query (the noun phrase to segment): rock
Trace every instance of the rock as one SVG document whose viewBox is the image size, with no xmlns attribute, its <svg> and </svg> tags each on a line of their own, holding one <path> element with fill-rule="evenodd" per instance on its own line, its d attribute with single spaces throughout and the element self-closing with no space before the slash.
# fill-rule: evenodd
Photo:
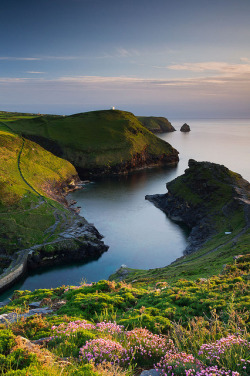
<svg viewBox="0 0 250 376">
<path fill-rule="evenodd" d="M 190 126 L 186 123 L 184 123 L 180 129 L 181 132 L 190 132 L 191 131 Z"/>
<path fill-rule="evenodd" d="M 41 301 L 37 301 L 39 302 L 35 302 L 29 303 L 29 308 L 33 309 L 38 308 L 40 307 Z"/>
<path fill-rule="evenodd" d="M 161 374 L 161 372 L 159 371 L 154 370 L 156 369 L 153 369 L 149 370 L 145 370 L 139 375 L 142 376 L 160 376 Z"/>
<path fill-rule="evenodd" d="M 12 312 L 0 315 L 0 323 L 5 324 L 13 323 L 17 321 L 21 318 L 23 317 L 25 318 L 36 314 L 45 315 L 52 313 L 53 313 L 53 311 L 47 307 L 43 307 L 45 308 L 40 308 L 32 309 L 27 312 L 19 314 L 15 313 L 17 312 Z"/>
</svg>

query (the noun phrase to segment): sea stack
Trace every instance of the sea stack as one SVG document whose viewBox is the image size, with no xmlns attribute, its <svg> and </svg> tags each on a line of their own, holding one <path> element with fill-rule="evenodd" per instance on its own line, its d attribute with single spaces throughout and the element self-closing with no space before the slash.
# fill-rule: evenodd
<svg viewBox="0 0 250 376">
<path fill-rule="evenodd" d="M 183 132 L 190 132 L 191 131 L 190 126 L 186 123 L 184 123 L 181 128 L 180 131 Z"/>
</svg>

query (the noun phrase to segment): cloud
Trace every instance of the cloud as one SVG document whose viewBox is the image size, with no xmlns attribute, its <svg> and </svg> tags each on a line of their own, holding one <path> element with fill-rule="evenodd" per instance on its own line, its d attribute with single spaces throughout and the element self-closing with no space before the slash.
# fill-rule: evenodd
<svg viewBox="0 0 250 376">
<path fill-rule="evenodd" d="M 219 72 L 225 74 L 232 74 L 230 75 L 239 74 L 250 73 L 250 63 L 232 64 L 231 64 L 224 62 L 203 62 L 199 63 L 190 63 L 171 65 L 167 66 L 166 68 L 173 70 L 177 70 L 181 71 L 182 70 L 196 72 Z"/>
<path fill-rule="evenodd" d="M 6 56 L 2 57 L 0 55 L 0 60 L 5 60 L 20 61 L 30 61 L 41 60 L 41 58 L 35 57 L 4 57 Z"/>
<path fill-rule="evenodd" d="M 71 60 L 80 59 L 84 57 L 70 56 L 49 56 L 31 57 L 18 57 L 4 56 L 0 56 L 0 60 L 13 61 L 32 61 L 51 60 Z"/>
<path fill-rule="evenodd" d="M 26 73 L 31 74 L 43 74 L 46 72 L 36 71 L 26 71 Z"/>
<path fill-rule="evenodd" d="M 250 59 L 246 57 L 241 57 L 240 60 L 244 62 L 249 62 L 250 64 Z"/>
<path fill-rule="evenodd" d="M 117 48 L 117 54 L 115 54 L 119 57 L 129 57 L 140 56 L 140 54 L 138 50 L 132 49 L 131 49 Z"/>
</svg>

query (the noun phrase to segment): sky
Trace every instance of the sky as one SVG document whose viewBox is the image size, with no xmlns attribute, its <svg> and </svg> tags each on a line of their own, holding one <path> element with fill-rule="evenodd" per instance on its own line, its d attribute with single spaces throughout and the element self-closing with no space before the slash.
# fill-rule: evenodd
<svg viewBox="0 0 250 376">
<path fill-rule="evenodd" d="M 0 110 L 30 112 L 69 114 L 114 107 L 141 115 L 166 116 L 172 118 L 250 118 L 250 0 L 36 0 L 1 0 L 0 7 Z"/>
</svg>

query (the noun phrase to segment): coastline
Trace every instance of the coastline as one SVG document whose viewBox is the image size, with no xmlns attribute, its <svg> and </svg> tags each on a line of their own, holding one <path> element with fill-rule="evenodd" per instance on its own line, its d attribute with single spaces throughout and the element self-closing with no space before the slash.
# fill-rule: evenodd
<svg viewBox="0 0 250 376">
<path fill-rule="evenodd" d="M 108 247 L 102 240 L 103 236 L 98 231 L 94 225 L 88 223 L 85 218 L 76 213 L 76 210 L 71 207 L 65 197 L 71 192 L 83 188 L 82 183 L 79 179 L 69 185 L 65 184 L 55 191 L 55 197 L 57 197 L 59 202 L 63 204 L 68 210 L 71 222 L 69 226 L 60 233 L 58 235 L 56 240 L 49 242 L 45 242 L 42 244 L 37 244 L 26 249 L 20 250 L 13 255 L 11 263 L 3 272 L 0 276 L 0 293 L 7 290 L 17 282 L 31 270 L 41 267 L 63 264 L 72 261 L 90 261 L 99 258 L 101 254 L 107 251 Z"/>
</svg>

